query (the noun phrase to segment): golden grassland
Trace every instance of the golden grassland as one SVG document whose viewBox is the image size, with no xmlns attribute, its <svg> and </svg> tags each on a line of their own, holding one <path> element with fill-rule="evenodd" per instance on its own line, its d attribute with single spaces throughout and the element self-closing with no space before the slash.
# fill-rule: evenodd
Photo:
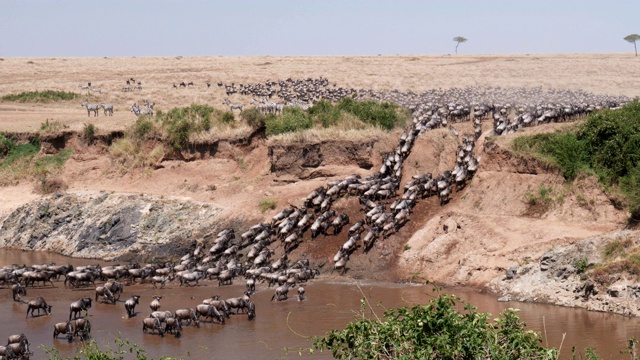
<svg viewBox="0 0 640 360">
<path fill-rule="evenodd" d="M 317 57 L 144 57 L 122 58 L 5 58 L 0 61 L 0 96 L 28 91 L 45 90 L 73 91 L 84 94 L 82 100 L 112 103 L 115 107 L 114 117 L 89 117 L 78 101 L 42 104 L 0 102 L 0 131 L 37 131 L 45 120 L 57 121 L 79 131 L 85 123 L 94 123 L 101 131 L 123 129 L 136 119 L 129 109 L 132 103 L 148 99 L 156 102 L 156 109 L 167 110 L 177 106 L 187 106 L 191 104 L 207 104 L 225 110 L 222 101 L 227 97 L 223 89 L 215 85 L 219 81 L 226 83 L 251 83 L 290 78 L 325 77 L 339 86 L 383 90 L 391 89 L 421 91 L 437 88 L 480 86 L 499 87 L 535 87 L 583 90 L 598 94 L 625 95 L 631 97 L 640 95 L 637 81 L 640 77 L 640 60 L 631 54 L 522 54 L 510 55 L 367 56 Z M 123 92 L 125 81 L 132 77 L 142 82 L 143 91 Z M 102 93 L 87 95 L 78 86 L 91 81 L 93 87 L 102 89 Z M 172 83 L 195 82 L 193 87 L 173 89 Z M 230 100 L 248 105 L 249 98 L 235 94 Z M 211 81 L 211 88 L 206 87 L 206 80 Z M 234 134 L 240 130 L 224 130 Z"/>
</svg>

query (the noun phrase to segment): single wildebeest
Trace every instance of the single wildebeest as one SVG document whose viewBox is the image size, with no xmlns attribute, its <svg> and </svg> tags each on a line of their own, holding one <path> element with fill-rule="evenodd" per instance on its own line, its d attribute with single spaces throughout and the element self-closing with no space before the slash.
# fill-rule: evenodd
<svg viewBox="0 0 640 360">
<path fill-rule="evenodd" d="M 190 308 L 188 309 L 179 309 L 175 311 L 175 316 L 181 323 L 184 319 L 187 323 L 186 324 L 187 326 L 193 324 L 195 327 L 199 327 L 199 323 L 197 315 L 194 309 Z"/>
<path fill-rule="evenodd" d="M 150 329 L 152 334 L 157 330 L 160 336 L 164 337 L 164 332 L 159 319 L 151 317 L 150 317 L 143 319 L 143 327 L 142 329 L 145 334 L 149 328 Z"/>
<path fill-rule="evenodd" d="M 91 331 L 91 325 L 88 319 L 84 318 L 81 318 L 74 320 L 74 326 L 75 328 L 74 335 L 79 337 L 82 340 L 86 340 L 86 339 L 89 335 Z"/>
<path fill-rule="evenodd" d="M 26 287 L 21 284 L 17 283 L 17 284 L 12 285 L 12 289 L 13 301 L 19 301 L 21 300 L 21 296 L 26 296 Z"/>
<path fill-rule="evenodd" d="M 152 296 L 154 300 L 151 301 L 150 306 L 150 307 L 152 311 L 156 311 L 161 307 L 160 302 L 160 298 L 161 300 L 162 296 L 160 296 L 154 295 L 156 296 Z"/>
<path fill-rule="evenodd" d="M 199 304 L 196 308 L 196 312 L 199 318 L 200 316 L 204 316 L 204 322 L 208 318 L 212 320 L 212 322 L 214 318 L 220 323 L 224 325 L 225 323 L 225 319 L 223 315 L 219 312 L 215 306 L 207 304 Z"/>
<path fill-rule="evenodd" d="M 130 299 L 126 300 L 125 304 L 125 308 L 127 312 L 128 317 L 130 318 L 134 316 L 135 316 L 135 306 L 139 304 L 139 300 L 140 296 L 138 295 L 133 295 Z"/>
<path fill-rule="evenodd" d="M 85 313 L 85 316 L 88 315 L 88 309 L 91 308 L 92 300 L 91 298 L 87 297 L 75 301 L 70 304 L 70 309 L 69 320 L 73 318 L 77 318 L 82 315 L 82 311 L 86 312 Z"/>
<path fill-rule="evenodd" d="M 29 317 L 28 316 L 31 311 L 31 316 L 34 317 L 33 311 L 37 309 L 38 311 L 38 316 L 40 316 L 40 310 L 42 309 L 47 315 L 51 314 L 51 312 L 52 306 L 47 304 L 45 300 L 41 297 L 38 297 L 37 299 L 29 301 L 27 305 L 27 310 L 26 317 Z"/>
<path fill-rule="evenodd" d="M 55 339 L 57 338 L 59 334 L 64 334 L 67 338 L 69 342 L 72 342 L 74 334 L 74 326 L 75 322 L 70 321 L 57 323 L 54 326 L 53 338 Z"/>
</svg>

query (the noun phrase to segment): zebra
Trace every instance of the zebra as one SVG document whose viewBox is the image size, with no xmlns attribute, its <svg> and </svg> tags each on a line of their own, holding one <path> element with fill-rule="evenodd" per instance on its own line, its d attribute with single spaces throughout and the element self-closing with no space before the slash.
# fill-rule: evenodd
<svg viewBox="0 0 640 360">
<path fill-rule="evenodd" d="M 274 102 L 270 102 L 266 99 L 268 98 L 263 98 L 262 101 L 266 108 L 266 112 L 270 114 L 275 114 L 277 111 L 278 104 Z"/>
<path fill-rule="evenodd" d="M 241 103 L 231 103 L 228 98 L 223 101 L 223 104 L 227 105 L 229 109 L 230 113 L 231 111 L 232 113 L 233 109 L 238 109 L 243 112 L 243 107 L 245 106 Z"/>
<path fill-rule="evenodd" d="M 141 109 L 137 103 L 134 103 L 131 107 L 131 112 L 133 112 L 136 116 L 147 115 L 153 115 L 153 109 L 146 107 Z"/>
<path fill-rule="evenodd" d="M 113 114 L 113 106 L 112 104 L 108 104 L 102 103 L 98 105 L 100 106 L 98 107 L 102 107 L 104 111 L 104 115 L 107 116 L 107 115 L 112 116 Z"/>
<path fill-rule="evenodd" d="M 153 109 L 155 105 L 155 102 L 147 100 L 144 100 L 145 106 L 148 108 Z"/>
<path fill-rule="evenodd" d="M 132 89 L 131 85 L 128 85 L 122 88 L 123 93 L 124 92 L 130 92 Z"/>
<path fill-rule="evenodd" d="M 101 95 L 101 89 L 99 88 L 95 88 L 91 87 L 90 90 L 95 93 L 100 93 Z"/>
<path fill-rule="evenodd" d="M 80 105 L 87 108 L 88 116 L 89 117 L 91 112 L 93 111 L 94 112 L 94 116 L 98 116 L 98 111 L 100 107 L 100 105 L 98 104 L 89 104 L 86 100 Z"/>
</svg>

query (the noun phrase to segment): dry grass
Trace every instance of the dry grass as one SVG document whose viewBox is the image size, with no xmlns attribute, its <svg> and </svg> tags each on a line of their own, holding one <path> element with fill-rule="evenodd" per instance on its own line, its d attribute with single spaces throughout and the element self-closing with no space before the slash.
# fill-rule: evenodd
<svg viewBox="0 0 640 360">
<path fill-rule="evenodd" d="M 338 128 L 316 128 L 303 131 L 282 134 L 269 137 L 267 141 L 268 145 L 278 144 L 279 145 L 284 145 L 306 143 L 315 143 L 332 140 L 335 141 L 347 140 L 351 141 L 372 140 L 384 138 L 388 136 L 390 132 L 374 127 L 370 127 L 363 129 L 358 129 L 342 130 Z"/>
<path fill-rule="evenodd" d="M 217 81 L 239 83 L 262 82 L 269 79 L 301 78 L 323 76 L 343 87 L 423 91 L 428 89 L 475 86 L 532 87 L 580 89 L 600 94 L 624 95 L 632 97 L 640 95 L 635 79 L 640 78 L 640 68 L 632 54 L 559 54 L 555 55 L 469 55 L 447 56 L 293 57 L 182 57 L 99 58 L 6 58 L 2 63 L 3 75 L 0 79 L 0 96 L 38 90 L 55 90 L 80 92 L 79 85 L 91 82 L 93 86 L 102 89 L 102 94 L 84 96 L 78 101 L 49 104 L 24 104 L 0 103 L 0 131 L 37 131 L 46 118 L 53 118 L 75 130 L 81 130 L 83 122 L 87 121 L 86 111 L 79 106 L 82 100 L 113 103 L 115 107 L 115 116 L 92 118 L 102 130 L 121 130 L 135 121 L 135 116 L 128 111 L 131 103 L 149 99 L 157 103 L 156 108 L 164 110 L 195 103 L 206 104 L 223 109 L 224 89 L 216 86 Z M 131 77 L 142 81 L 143 90 L 138 92 L 121 92 L 126 80 Z M 196 84 L 189 88 L 173 89 L 171 84 L 192 81 Z M 230 101 L 248 103 L 249 98 L 234 94 Z M 208 79 L 213 83 L 209 90 L 205 84 Z"/>
<path fill-rule="evenodd" d="M 237 123 L 232 126 L 220 124 L 214 124 L 209 132 L 201 132 L 190 135 L 190 141 L 193 143 L 203 143 L 221 139 L 236 139 L 249 136 L 253 132 L 253 128 L 243 123 Z"/>
<path fill-rule="evenodd" d="M 113 162 L 117 167 L 119 172 L 124 173 L 130 170 L 145 168 L 154 166 L 158 164 L 164 155 L 164 148 L 162 144 L 156 144 L 150 149 L 146 148 L 144 143 L 127 137 L 116 140 L 109 149 L 109 153 L 111 156 Z"/>
</svg>

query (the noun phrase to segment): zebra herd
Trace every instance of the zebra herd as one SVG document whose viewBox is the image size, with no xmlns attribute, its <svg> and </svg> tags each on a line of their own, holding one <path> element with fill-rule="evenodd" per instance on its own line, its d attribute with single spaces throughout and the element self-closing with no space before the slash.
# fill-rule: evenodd
<svg viewBox="0 0 640 360">
<path fill-rule="evenodd" d="M 88 117 L 90 117 L 92 112 L 95 116 L 93 117 L 98 116 L 99 109 L 102 108 L 104 111 L 104 115 L 107 116 L 112 116 L 113 114 L 113 105 L 111 104 L 105 103 L 91 104 L 87 101 L 85 100 L 81 105 L 81 106 L 86 108 L 87 109 Z"/>
</svg>

